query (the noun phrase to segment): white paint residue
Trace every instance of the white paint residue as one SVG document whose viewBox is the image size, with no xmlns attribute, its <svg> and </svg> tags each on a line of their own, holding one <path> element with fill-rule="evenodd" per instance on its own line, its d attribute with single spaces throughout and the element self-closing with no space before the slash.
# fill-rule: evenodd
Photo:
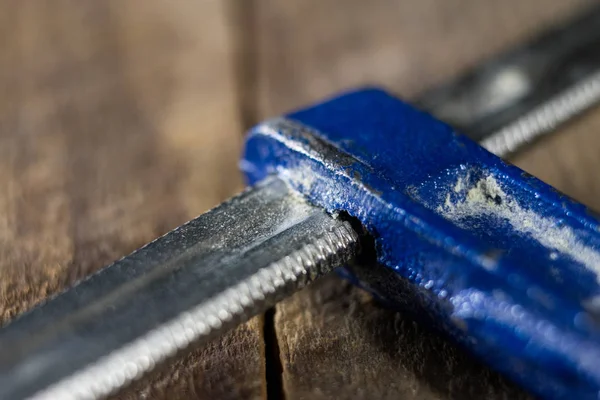
<svg viewBox="0 0 600 400">
<path fill-rule="evenodd" d="M 314 184 L 316 179 L 315 173 L 309 168 L 305 166 L 301 166 L 293 169 L 281 168 L 278 171 L 279 177 L 297 187 L 299 186 L 305 188 L 306 190 L 310 190 Z"/>
<path fill-rule="evenodd" d="M 460 177 L 459 177 L 456 184 L 454 188 L 454 192 L 459 193 L 463 190 L 463 179 Z M 468 179 L 468 175 L 467 178 L 465 179 Z"/>
<path fill-rule="evenodd" d="M 452 202 L 449 193 L 443 207 L 438 208 L 445 217 L 460 224 L 467 217 L 494 216 L 508 221 L 514 230 L 532 238 L 548 249 L 562 253 L 582 264 L 596 275 L 598 284 L 600 284 L 600 253 L 584 243 L 570 227 L 560 226 L 556 219 L 545 217 L 535 212 L 521 207 L 517 201 L 503 191 L 494 176 L 490 175 L 479 180 L 474 187 L 470 188 L 462 201 Z M 457 188 L 462 189 L 465 182 L 460 179 L 453 189 L 458 192 Z M 550 259 L 557 259 L 556 253 L 551 253 Z"/>
</svg>

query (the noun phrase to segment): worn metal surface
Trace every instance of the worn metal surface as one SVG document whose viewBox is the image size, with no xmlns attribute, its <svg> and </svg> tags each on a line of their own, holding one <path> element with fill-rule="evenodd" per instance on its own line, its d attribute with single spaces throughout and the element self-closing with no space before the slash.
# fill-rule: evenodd
<svg viewBox="0 0 600 400">
<path fill-rule="evenodd" d="M 12 400 L 31 396 L 41 399 L 97 398 L 107 394 L 135 379 L 178 351 L 205 340 L 264 310 L 335 266 L 343 264 L 356 253 L 358 238 L 348 223 L 332 218 L 321 209 L 308 204 L 279 179 L 269 179 L 262 183 L 158 239 L 81 282 L 77 286 L 18 319 L 0 332 L 0 398 Z"/>
<path fill-rule="evenodd" d="M 400 283 L 391 286 L 397 290 L 379 293 L 412 309 L 421 304 L 438 326 L 450 333 L 488 362 L 537 394 L 555 398 L 578 396 L 595 398 L 600 387 L 600 373 L 596 367 L 600 354 L 600 332 L 597 325 L 600 288 L 600 224 L 584 207 L 561 195 L 544 183 L 509 165 L 445 125 L 378 90 L 365 90 L 348 94 L 308 109 L 260 125 L 250 132 L 242 165 L 251 183 L 276 173 L 313 202 L 332 212 L 342 210 L 359 219 L 374 237 L 377 261 L 404 281 L 413 283 L 413 296 L 407 296 Z M 389 289 L 390 276 L 362 283 L 374 291 Z"/>
<path fill-rule="evenodd" d="M 541 135 L 553 131 L 556 126 L 585 111 L 600 101 L 600 6 L 595 6 L 573 20 L 555 27 L 528 44 L 492 59 L 459 79 L 428 92 L 416 101 L 418 107 L 428 111 L 478 142 L 497 155 L 506 156 Z"/>
</svg>

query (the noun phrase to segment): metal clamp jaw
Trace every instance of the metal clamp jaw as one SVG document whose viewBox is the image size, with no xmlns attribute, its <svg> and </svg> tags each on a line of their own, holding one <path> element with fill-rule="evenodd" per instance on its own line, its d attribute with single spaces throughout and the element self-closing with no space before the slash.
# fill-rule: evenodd
<svg viewBox="0 0 600 400">
<path fill-rule="evenodd" d="M 333 213 L 342 211 L 359 220 L 374 239 L 377 263 L 385 267 L 381 274 L 370 268 L 352 268 L 349 275 L 380 296 L 405 308 L 421 304 L 437 325 L 488 362 L 534 392 L 546 397 L 597 397 L 600 389 L 600 276 L 600 223 L 586 208 L 521 170 L 508 164 L 442 123 L 379 90 L 368 89 L 350 93 L 310 108 L 259 125 L 250 132 L 241 166 L 251 184 L 276 174 L 313 203 Z M 414 297 L 398 292 L 398 285 L 389 285 L 389 279 L 410 282 Z"/>
</svg>

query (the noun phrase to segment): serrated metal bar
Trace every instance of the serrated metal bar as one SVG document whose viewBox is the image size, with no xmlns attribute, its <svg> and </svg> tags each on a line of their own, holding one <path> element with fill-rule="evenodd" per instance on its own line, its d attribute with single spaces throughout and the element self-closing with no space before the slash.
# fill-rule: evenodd
<svg viewBox="0 0 600 400">
<path fill-rule="evenodd" d="M 509 155 L 543 134 L 550 133 L 564 123 L 579 115 L 600 102 L 600 71 L 558 94 L 546 102 L 532 109 L 507 126 L 500 129 L 481 141 L 481 145 L 491 152 L 502 157 Z"/>
<path fill-rule="evenodd" d="M 504 157 L 518 150 L 542 135 L 553 131 L 560 125 L 579 115 L 600 102 L 600 6 L 596 5 L 579 16 L 555 27 L 528 43 L 498 56 L 480 65 L 465 75 L 426 93 L 416 101 L 416 105 L 448 123 L 498 156 Z"/>
<path fill-rule="evenodd" d="M 140 376 L 179 351 L 203 342 L 264 311 L 278 301 L 353 257 L 357 249 L 358 237 L 348 223 L 331 217 L 319 208 L 310 205 L 279 179 L 273 178 L 239 195 L 127 256 L 10 324 L 0 332 L 0 399 L 94 399 L 106 396 Z"/>
</svg>

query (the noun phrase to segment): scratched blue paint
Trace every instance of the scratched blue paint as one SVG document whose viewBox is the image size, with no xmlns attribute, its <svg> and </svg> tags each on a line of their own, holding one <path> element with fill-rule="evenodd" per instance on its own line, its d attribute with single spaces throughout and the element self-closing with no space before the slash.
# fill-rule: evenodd
<svg viewBox="0 0 600 400">
<path fill-rule="evenodd" d="M 375 239 L 378 262 L 415 286 L 423 295 L 425 305 L 441 327 L 487 362 L 537 394 L 549 398 L 598 398 L 600 387 L 600 289 L 598 282 L 600 244 L 599 223 L 583 206 L 572 201 L 540 181 L 509 165 L 444 124 L 379 90 L 367 89 L 349 93 L 315 106 L 257 126 L 248 135 L 242 167 L 250 184 L 277 173 L 310 200 L 332 212 L 344 211 L 360 220 Z M 363 286 L 371 287 L 371 282 L 362 282 Z"/>
</svg>

